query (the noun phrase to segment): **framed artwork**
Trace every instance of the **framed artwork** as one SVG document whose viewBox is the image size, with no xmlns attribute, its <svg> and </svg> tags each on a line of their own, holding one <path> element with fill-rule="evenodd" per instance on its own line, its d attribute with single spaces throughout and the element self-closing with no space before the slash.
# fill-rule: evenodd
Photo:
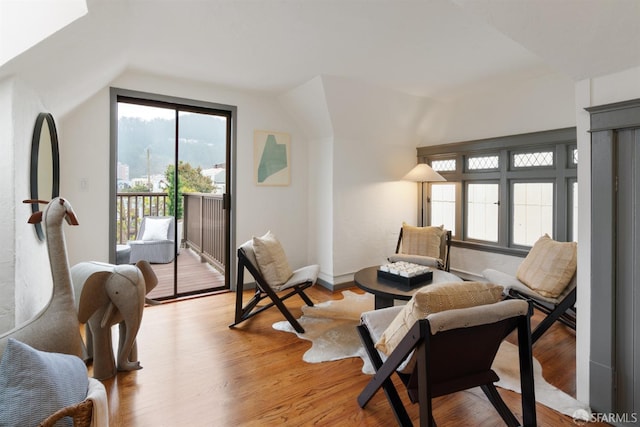
<svg viewBox="0 0 640 427">
<path fill-rule="evenodd" d="M 256 130 L 254 133 L 254 173 L 256 185 L 261 186 L 288 186 L 290 183 L 290 168 L 291 164 L 290 149 L 290 135 L 282 132 L 277 132 Z"/>
</svg>

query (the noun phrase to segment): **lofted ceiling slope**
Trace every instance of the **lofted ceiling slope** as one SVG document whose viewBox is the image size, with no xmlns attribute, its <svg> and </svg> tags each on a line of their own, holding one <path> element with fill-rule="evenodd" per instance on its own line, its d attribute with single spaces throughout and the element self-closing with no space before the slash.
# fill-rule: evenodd
<svg viewBox="0 0 640 427">
<path fill-rule="evenodd" d="M 0 79 L 15 75 L 35 88 L 48 108 L 60 115 L 67 113 L 109 83 L 127 68 L 240 89 L 282 94 L 320 75 L 332 75 L 357 79 L 413 95 L 434 98 L 448 98 L 481 85 L 557 72 L 576 81 L 640 65 L 640 26 L 630 24 L 640 21 L 640 2 L 633 0 L 522 0 L 517 2 L 502 0 L 237 0 L 159 0 L 88 0 L 89 13 L 0 67 Z"/>
</svg>

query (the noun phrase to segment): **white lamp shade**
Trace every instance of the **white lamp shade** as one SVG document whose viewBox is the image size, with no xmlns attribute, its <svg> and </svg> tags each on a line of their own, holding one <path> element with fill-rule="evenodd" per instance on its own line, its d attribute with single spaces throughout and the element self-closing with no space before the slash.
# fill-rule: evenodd
<svg viewBox="0 0 640 427">
<path fill-rule="evenodd" d="M 403 180 L 418 182 L 426 182 L 445 181 L 447 180 L 425 163 L 419 163 L 408 173 L 403 177 Z"/>
</svg>

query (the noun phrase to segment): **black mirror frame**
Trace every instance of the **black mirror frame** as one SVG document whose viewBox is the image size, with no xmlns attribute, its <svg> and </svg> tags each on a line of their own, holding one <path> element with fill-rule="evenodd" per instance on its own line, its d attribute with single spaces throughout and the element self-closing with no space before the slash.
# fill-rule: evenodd
<svg viewBox="0 0 640 427">
<path fill-rule="evenodd" d="M 40 142 L 43 123 L 46 121 L 50 137 L 53 163 L 52 167 L 53 175 L 52 180 L 51 199 L 59 196 L 60 173 L 59 152 L 57 132 L 54 119 L 51 113 L 40 113 L 37 117 L 32 138 L 31 147 L 30 182 L 30 199 L 35 200 L 40 199 L 38 192 L 44 190 L 38 188 L 38 169 Z M 45 236 L 42 227 L 40 223 L 34 224 L 37 236 L 40 241 L 44 241 Z M 32 203 L 32 213 L 37 212 L 40 208 L 37 203 Z"/>
</svg>

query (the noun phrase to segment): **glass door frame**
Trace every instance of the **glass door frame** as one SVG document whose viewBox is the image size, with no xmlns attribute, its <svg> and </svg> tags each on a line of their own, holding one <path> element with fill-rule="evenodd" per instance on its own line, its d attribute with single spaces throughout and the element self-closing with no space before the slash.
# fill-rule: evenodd
<svg viewBox="0 0 640 427">
<path fill-rule="evenodd" d="M 225 234 L 226 253 L 225 274 L 225 289 L 232 289 L 236 274 L 235 238 L 236 178 L 236 164 L 237 146 L 236 142 L 237 128 L 237 106 L 174 97 L 110 87 L 110 150 L 109 154 L 110 170 L 109 193 L 109 262 L 115 265 L 116 253 L 116 208 L 117 182 L 118 114 L 117 105 L 120 100 L 131 100 L 138 104 L 175 109 L 182 111 L 193 112 L 217 113 L 227 118 L 227 132 L 228 136 L 226 154 L 226 187 L 224 197 L 226 229 Z M 177 266 L 177 262 L 174 268 L 174 278 Z M 178 291 L 174 283 L 174 292 Z"/>
</svg>

